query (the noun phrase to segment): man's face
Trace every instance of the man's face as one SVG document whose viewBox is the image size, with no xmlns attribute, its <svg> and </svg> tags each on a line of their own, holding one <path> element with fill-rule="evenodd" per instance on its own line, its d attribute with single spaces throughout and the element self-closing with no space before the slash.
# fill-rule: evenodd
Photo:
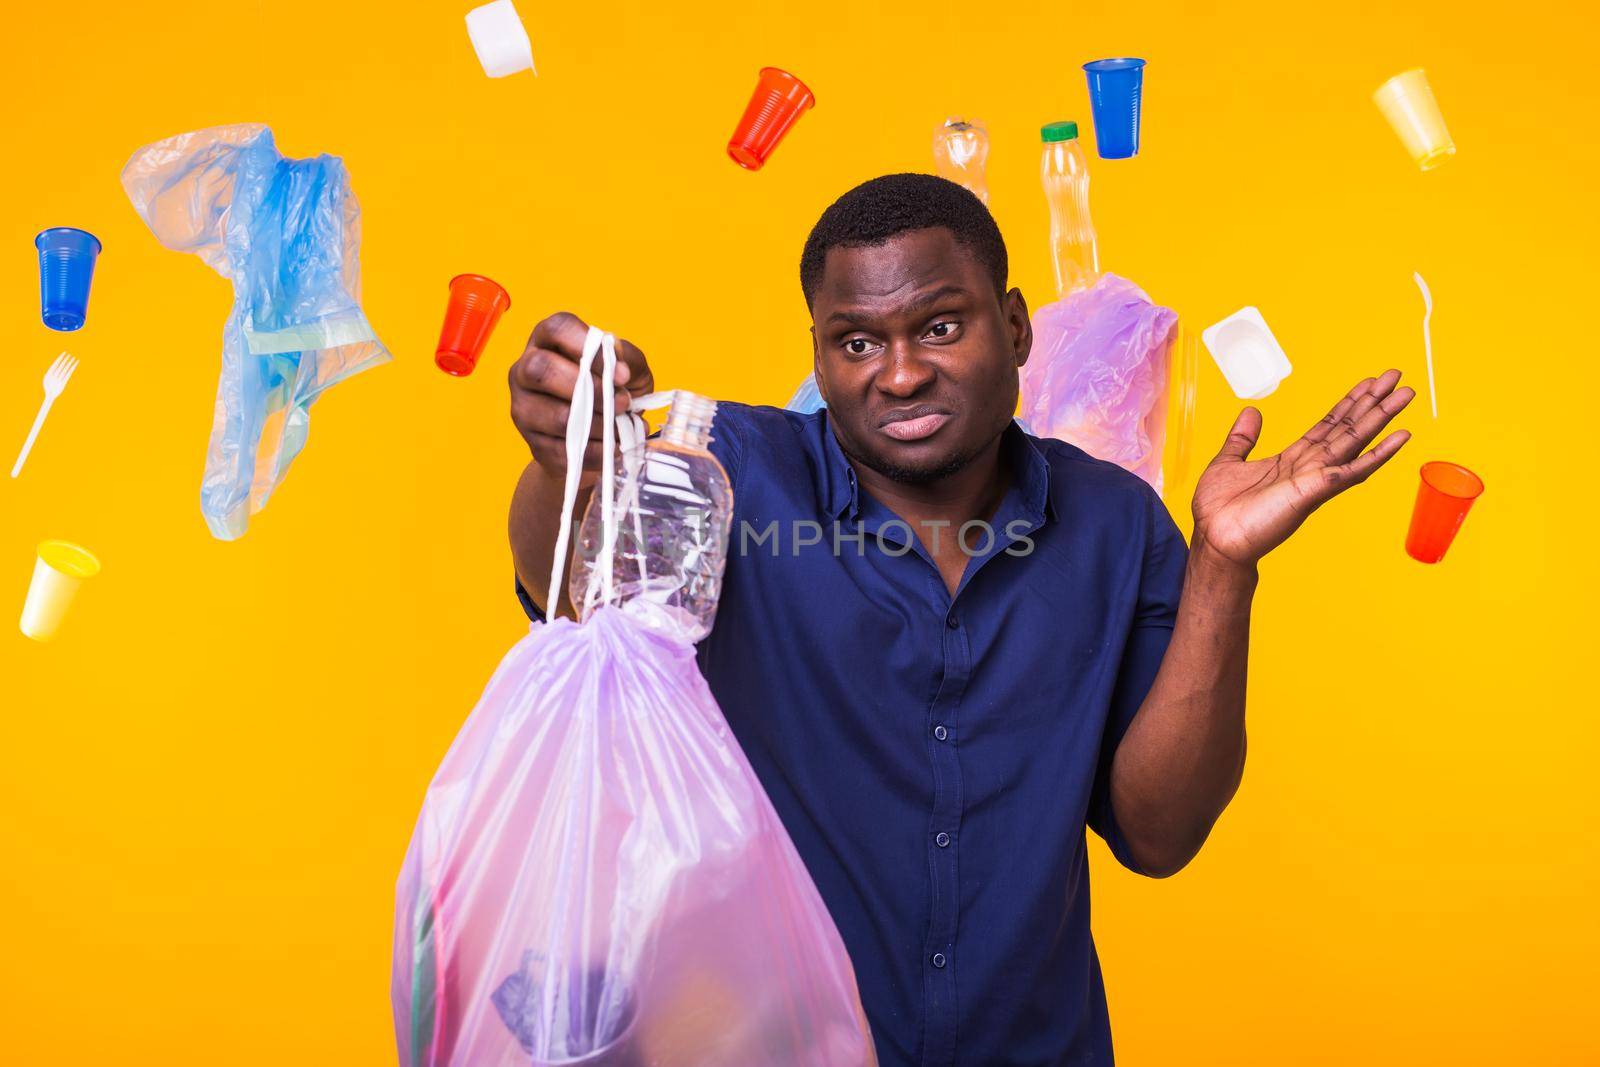
<svg viewBox="0 0 1600 1067">
<path fill-rule="evenodd" d="M 853 459 L 896 481 L 922 485 L 955 473 L 982 453 L 1007 426 L 1017 403 L 1018 373 L 1031 347 L 1031 327 L 1020 291 L 1014 289 L 1002 299 L 981 262 L 944 227 L 906 232 L 879 246 L 830 249 L 812 307 L 816 380 L 843 450 Z"/>
</svg>

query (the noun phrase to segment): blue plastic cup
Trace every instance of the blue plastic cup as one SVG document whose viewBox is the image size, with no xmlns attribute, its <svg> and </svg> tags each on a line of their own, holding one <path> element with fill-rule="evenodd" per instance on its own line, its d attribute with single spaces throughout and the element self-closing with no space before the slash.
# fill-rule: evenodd
<svg viewBox="0 0 1600 1067">
<path fill-rule="evenodd" d="M 1137 58 L 1113 58 L 1094 61 L 1085 65 L 1099 157 L 1106 159 L 1130 158 L 1138 154 L 1143 73 L 1145 60 Z"/>
<path fill-rule="evenodd" d="M 101 241 L 86 231 L 69 227 L 54 227 L 40 232 L 34 240 L 39 253 L 41 288 L 42 319 L 46 326 L 57 331 L 75 331 L 83 327 L 86 319 L 87 304 L 97 258 L 102 249 Z"/>
</svg>

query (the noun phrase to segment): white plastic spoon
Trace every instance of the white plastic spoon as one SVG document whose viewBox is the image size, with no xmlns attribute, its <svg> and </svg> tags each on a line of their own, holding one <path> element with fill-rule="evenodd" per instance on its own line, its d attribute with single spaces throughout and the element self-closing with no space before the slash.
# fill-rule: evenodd
<svg viewBox="0 0 1600 1067">
<path fill-rule="evenodd" d="M 1430 325 L 1433 305 L 1430 289 L 1420 273 L 1414 272 L 1414 279 L 1422 294 L 1425 305 L 1425 313 L 1423 323 L 1423 330 L 1430 402 L 1433 418 L 1438 417 Z"/>
</svg>

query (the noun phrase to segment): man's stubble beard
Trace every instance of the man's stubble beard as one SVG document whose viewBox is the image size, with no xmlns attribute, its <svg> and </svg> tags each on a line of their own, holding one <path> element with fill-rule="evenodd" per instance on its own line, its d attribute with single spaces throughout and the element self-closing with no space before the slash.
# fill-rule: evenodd
<svg viewBox="0 0 1600 1067">
<path fill-rule="evenodd" d="M 897 483 L 914 486 L 921 486 L 933 483 L 950 476 L 962 470 L 986 450 L 1004 431 L 1011 421 L 1009 415 L 993 434 L 971 449 L 956 454 L 936 465 L 922 468 L 906 467 L 857 451 L 846 441 L 836 433 L 835 439 L 846 456 L 879 474 Z"/>
</svg>

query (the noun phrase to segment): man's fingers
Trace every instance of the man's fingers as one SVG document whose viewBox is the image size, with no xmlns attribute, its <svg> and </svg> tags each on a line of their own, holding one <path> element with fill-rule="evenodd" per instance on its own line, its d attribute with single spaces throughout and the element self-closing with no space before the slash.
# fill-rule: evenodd
<svg viewBox="0 0 1600 1067">
<path fill-rule="evenodd" d="M 563 353 L 575 360 L 580 356 L 588 333 L 588 324 L 574 314 L 565 311 L 555 313 L 540 321 L 533 329 L 528 348 L 544 348 Z"/>
<path fill-rule="evenodd" d="M 1391 394 L 1398 383 L 1401 373 L 1397 370 L 1389 370 L 1377 378 L 1366 393 L 1358 397 L 1356 402 L 1347 413 L 1340 426 L 1332 436 L 1337 437 L 1340 432 L 1348 433 L 1351 426 L 1357 423 L 1376 405 Z"/>
<path fill-rule="evenodd" d="M 525 435 L 534 459 L 544 469 L 554 474 L 564 473 L 566 469 L 566 443 L 564 434 L 560 436 L 537 433 Z M 601 466 L 603 443 L 591 439 L 585 447 L 582 466 L 585 471 L 598 471 Z"/>
<path fill-rule="evenodd" d="M 1285 452 L 1286 458 L 1297 461 L 1308 454 L 1313 461 L 1325 464 L 1339 464 L 1354 456 L 1371 438 L 1370 433 L 1365 440 L 1354 441 L 1364 418 L 1392 392 L 1401 375 L 1398 370 L 1389 370 L 1379 377 L 1365 379 L 1359 383 L 1315 426 Z"/>
<path fill-rule="evenodd" d="M 552 349 L 530 347 L 512 367 L 509 374 L 509 380 L 513 390 L 548 395 L 563 400 L 570 400 L 574 392 L 578 375 L 578 361 Z M 619 361 L 617 380 L 618 411 L 627 410 L 630 391 L 642 396 L 645 390 L 624 389 L 621 383 L 629 378 Z M 591 365 L 591 376 L 597 380 L 603 369 L 601 361 L 597 358 Z"/>
<path fill-rule="evenodd" d="M 570 312 L 556 312 L 535 325 L 522 356 L 512 370 L 512 385 L 544 391 L 544 382 L 549 382 L 549 392 L 571 398 L 570 383 L 577 380 L 576 367 L 584 352 L 584 343 L 589 337 L 589 324 Z M 636 385 L 642 375 L 648 377 L 644 353 L 628 341 L 618 341 L 615 352 L 619 362 L 615 380 L 618 387 L 633 378 Z M 562 363 L 572 363 L 575 372 L 569 375 L 558 369 Z M 603 365 L 598 354 L 594 361 L 595 377 L 599 375 Z M 637 395 L 649 390 L 637 390 Z"/>
<path fill-rule="evenodd" d="M 571 408 L 568 402 L 546 394 L 512 390 L 512 420 L 522 434 L 541 434 L 560 437 L 564 442 Z M 599 440 L 603 432 L 604 413 L 601 405 L 596 404 L 588 435 L 591 440 Z M 623 397 L 619 393 L 619 405 Z"/>
<path fill-rule="evenodd" d="M 577 376 L 577 363 L 556 350 L 535 346 L 531 340 L 530 345 L 519 359 L 513 364 L 509 373 L 511 389 L 548 394 L 563 399 L 571 399 Z"/>
<path fill-rule="evenodd" d="M 1346 462 L 1359 454 L 1415 397 L 1415 391 L 1408 387 L 1402 387 L 1384 395 L 1362 409 L 1359 415 L 1352 412 L 1353 424 L 1342 425 L 1329 443 L 1334 463 Z"/>
<path fill-rule="evenodd" d="M 541 321 L 534 329 L 522 356 L 513 364 L 508 373 L 513 421 L 540 465 L 553 473 L 566 469 L 565 444 L 572 399 L 578 382 L 579 364 L 590 333 L 589 325 L 572 313 L 560 312 Z M 599 357 L 592 359 L 590 372 L 597 388 L 612 388 L 618 415 L 631 409 L 632 398 L 653 391 L 654 383 L 646 359 L 638 347 L 620 338 L 616 345 L 616 364 L 611 382 L 601 383 L 605 362 Z M 604 427 L 604 396 L 598 394 L 588 429 L 585 469 L 598 468 Z"/>
<path fill-rule="evenodd" d="M 1384 438 L 1373 448 L 1347 463 L 1327 468 L 1323 473 L 1324 487 L 1318 498 L 1320 503 L 1355 485 L 1361 484 L 1373 473 L 1387 463 L 1404 445 L 1410 438 L 1410 431 L 1398 430 Z"/>
<path fill-rule="evenodd" d="M 1341 421 L 1354 406 L 1359 398 L 1369 392 L 1375 380 L 1369 377 L 1356 384 L 1321 420 L 1302 435 L 1302 442 L 1315 443 L 1321 441 L 1339 427 Z"/>
<path fill-rule="evenodd" d="M 1237 418 L 1217 457 L 1238 460 L 1245 460 L 1258 441 L 1262 425 L 1262 417 L 1259 411 L 1252 407 L 1246 407 Z"/>
<path fill-rule="evenodd" d="M 646 358 L 639 348 L 625 339 L 618 338 L 616 344 L 617 368 L 617 382 L 626 387 L 628 393 L 634 396 L 641 396 L 654 391 L 653 375 L 650 370 Z"/>
</svg>

